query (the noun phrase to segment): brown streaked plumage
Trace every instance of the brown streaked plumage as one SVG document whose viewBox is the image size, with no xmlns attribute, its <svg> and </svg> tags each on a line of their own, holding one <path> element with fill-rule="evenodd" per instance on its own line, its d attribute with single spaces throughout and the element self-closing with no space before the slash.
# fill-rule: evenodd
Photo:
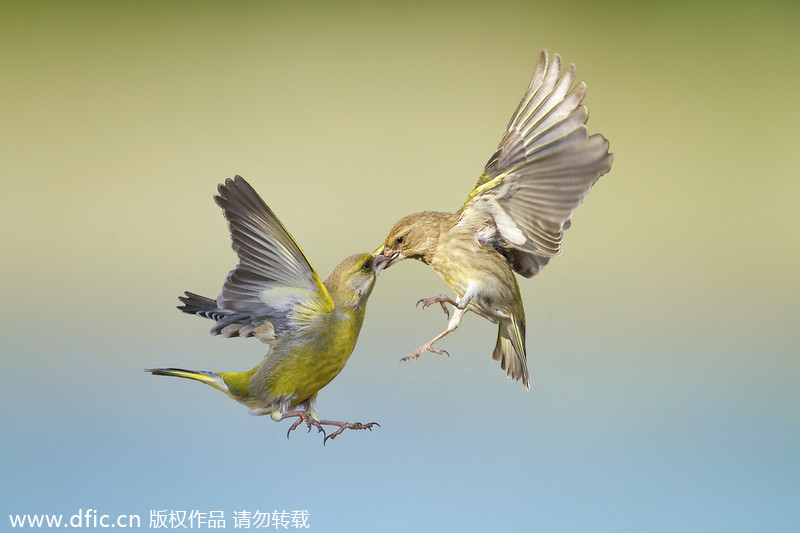
<svg viewBox="0 0 800 533">
<path fill-rule="evenodd" d="M 613 157 L 608 151 L 608 142 L 601 134 L 587 135 L 588 110 L 581 103 L 587 88 L 582 81 L 572 88 L 575 74 L 574 64 L 561 69 L 561 58 L 556 54 L 548 65 L 547 52 L 542 52 L 527 90 L 511 119 L 498 148 L 489 160 L 462 208 L 456 213 L 426 211 L 406 216 L 394 225 L 384 240 L 383 254 L 389 258 L 384 268 L 406 258 L 418 259 L 432 267 L 456 294 L 455 300 L 443 295 L 419 300 L 426 307 L 438 302 L 450 318 L 447 329 L 403 360 L 415 358 L 427 351 L 442 354 L 433 344 L 457 328 L 464 312 L 471 311 L 499 325 L 497 342 L 493 354 L 511 379 L 521 380 L 526 388 L 531 388 L 525 349 L 525 316 L 515 272 L 527 277 L 535 276 L 561 249 L 563 231 L 569 227 L 571 216 L 598 178 L 610 170 Z M 453 317 L 449 316 L 446 303 L 454 306 Z"/>
</svg>

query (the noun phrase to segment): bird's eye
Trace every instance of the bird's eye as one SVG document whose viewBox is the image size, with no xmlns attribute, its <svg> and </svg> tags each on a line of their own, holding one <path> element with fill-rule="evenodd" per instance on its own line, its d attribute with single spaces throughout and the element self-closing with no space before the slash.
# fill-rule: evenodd
<svg viewBox="0 0 800 533">
<path fill-rule="evenodd" d="M 402 244 L 404 241 L 404 237 L 402 236 L 400 236 L 396 238 L 396 243 L 398 244 Z"/>
<path fill-rule="evenodd" d="M 369 259 L 363 264 L 362 269 L 369 272 L 370 271 L 372 271 L 373 267 L 373 263 L 372 259 Z"/>
</svg>

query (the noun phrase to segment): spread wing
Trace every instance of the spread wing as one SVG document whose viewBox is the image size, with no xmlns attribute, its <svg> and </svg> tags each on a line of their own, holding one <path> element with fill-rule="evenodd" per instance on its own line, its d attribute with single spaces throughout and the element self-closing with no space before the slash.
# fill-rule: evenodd
<svg viewBox="0 0 800 533">
<path fill-rule="evenodd" d="M 610 170 L 613 157 L 608 151 L 608 141 L 600 134 L 588 136 L 586 125 L 589 111 L 581 103 L 587 87 L 582 81 L 572 88 L 576 68 L 571 64 L 562 71 L 560 58 L 556 53 L 549 64 L 547 53 L 543 51 L 538 60 L 530 85 L 513 115 L 498 148 L 489 160 L 473 191 L 462 208 L 460 223 L 474 227 L 480 239 L 489 242 L 502 251 L 516 271 L 527 278 L 533 276 L 560 252 L 563 231 L 568 228 L 572 214 L 598 178 Z"/>
<path fill-rule="evenodd" d="M 239 258 L 239 263 L 228 275 L 216 302 L 219 309 L 247 317 L 251 320 L 260 317 L 276 319 L 291 314 L 302 319 L 333 311 L 334 303 L 323 283 L 295 241 L 270 209 L 249 184 L 239 175 L 219 186 L 219 195 L 215 196 L 215 201 L 222 209 L 227 220 L 232 240 L 232 246 Z"/>
</svg>

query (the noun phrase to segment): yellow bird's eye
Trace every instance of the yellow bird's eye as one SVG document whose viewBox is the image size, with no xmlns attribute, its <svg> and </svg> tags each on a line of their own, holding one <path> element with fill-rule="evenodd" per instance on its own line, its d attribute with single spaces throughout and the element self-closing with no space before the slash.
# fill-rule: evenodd
<svg viewBox="0 0 800 533">
<path fill-rule="evenodd" d="M 363 264 L 362 269 L 367 272 L 372 271 L 373 267 L 373 259 L 369 259 Z"/>
<path fill-rule="evenodd" d="M 404 241 L 404 237 L 402 236 L 400 236 L 396 238 L 396 243 L 398 244 L 402 244 Z"/>
</svg>

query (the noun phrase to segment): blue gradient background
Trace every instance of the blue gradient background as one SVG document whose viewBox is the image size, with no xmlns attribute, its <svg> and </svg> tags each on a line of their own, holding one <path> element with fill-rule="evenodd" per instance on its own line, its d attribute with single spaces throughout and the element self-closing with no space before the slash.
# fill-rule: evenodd
<svg viewBox="0 0 800 533">
<path fill-rule="evenodd" d="M 138 513 L 147 525 L 150 509 L 224 511 L 231 529 L 233 511 L 308 509 L 314 531 L 796 531 L 800 520 L 800 187 L 797 159 L 800 67 L 800 9 L 787 2 L 651 4 L 624 2 L 431 3 L 392 5 L 293 2 L 187 3 L 29 3 L 0 5 L 0 148 L 2 164 L 0 352 L 3 360 L 0 513 L 71 513 L 91 507 L 103 513 Z M 398 359 L 441 330 L 445 322 L 439 310 L 414 310 L 415 299 L 443 291 L 443 282 L 421 264 L 403 264 L 380 276 L 358 347 L 343 373 L 319 395 L 322 416 L 382 423 L 373 433 L 349 433 L 323 447 L 317 435 L 284 436 L 288 424 L 247 416 L 247 410 L 199 383 L 150 377 L 141 369 L 162 366 L 217 370 L 247 370 L 265 351 L 256 341 L 211 338 L 208 322 L 176 312 L 177 295 L 188 289 L 213 296 L 235 262 L 223 218 L 211 198 L 218 182 L 239 172 L 264 196 L 324 277 L 343 256 L 374 249 L 394 220 L 415 210 L 459 208 L 526 87 L 540 48 L 563 54 L 588 84 L 589 129 L 609 137 L 616 162 L 576 213 L 561 256 L 534 280 L 520 280 L 528 318 L 531 391 L 509 381 L 490 358 L 495 327 L 472 315 L 441 345 L 452 354 L 399 365 Z"/>
</svg>

